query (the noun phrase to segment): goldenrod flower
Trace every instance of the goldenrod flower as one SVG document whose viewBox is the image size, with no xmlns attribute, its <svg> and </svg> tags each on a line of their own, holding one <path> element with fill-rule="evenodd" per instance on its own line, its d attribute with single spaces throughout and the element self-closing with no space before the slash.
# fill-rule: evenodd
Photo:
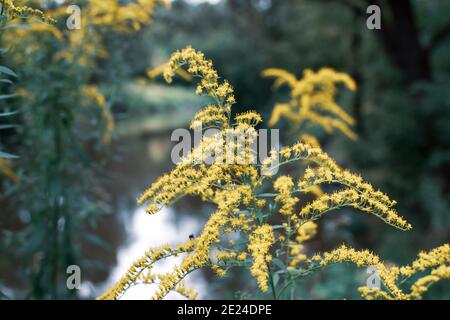
<svg viewBox="0 0 450 320">
<path fill-rule="evenodd" d="M 0 172 L 8 178 L 15 183 L 17 183 L 19 182 L 19 178 L 11 167 L 11 164 L 7 160 L 0 158 Z"/>
<path fill-rule="evenodd" d="M 318 262 L 322 267 L 333 263 L 351 262 L 360 267 L 372 266 L 376 268 L 383 285 L 387 290 L 380 288 L 372 288 L 362 287 L 358 289 L 365 299 L 421 299 L 422 295 L 428 290 L 429 286 L 442 279 L 450 279 L 450 247 L 447 243 L 437 248 L 433 249 L 427 253 L 423 252 L 419 254 L 419 258 L 412 263 L 412 265 L 403 267 L 392 266 L 388 266 L 377 256 L 366 250 L 360 251 L 344 246 L 327 253 L 313 257 L 311 261 Z M 433 267 L 429 275 L 420 278 L 412 284 L 409 293 L 406 293 L 400 288 L 404 278 L 401 276 L 409 277 L 418 272 L 423 271 Z"/>
<path fill-rule="evenodd" d="M 281 215 L 290 215 L 294 214 L 294 207 L 299 200 L 297 197 L 291 196 L 291 193 L 294 186 L 294 183 L 291 177 L 287 176 L 280 176 L 275 180 L 274 184 L 274 188 L 279 194 L 275 197 L 275 201 L 281 204 L 281 207 L 279 211 Z"/>
<path fill-rule="evenodd" d="M 283 85 L 288 85 L 291 91 L 290 96 L 291 100 L 287 103 L 279 103 L 275 104 L 269 124 L 271 126 L 275 125 L 281 117 L 284 117 L 294 124 L 295 127 L 305 129 L 306 124 L 315 124 L 321 126 L 327 133 L 331 133 L 335 130 L 340 131 L 348 137 L 352 139 L 356 139 L 356 135 L 350 127 L 354 125 L 354 119 L 340 106 L 335 101 L 335 97 L 337 93 L 337 84 L 341 83 L 354 92 L 356 89 L 356 84 L 352 78 L 347 74 L 338 72 L 330 68 L 322 68 L 317 72 L 307 69 L 304 71 L 302 79 L 298 79 L 292 74 L 284 70 L 275 68 L 271 68 L 263 71 L 262 76 L 275 78 L 274 88 L 278 88 Z"/>
<path fill-rule="evenodd" d="M 0 5 L 4 4 L 4 8 L 2 8 L 2 12 L 12 19 L 19 18 L 24 18 L 35 17 L 45 22 L 54 23 L 57 21 L 48 16 L 42 11 L 38 9 L 33 8 L 26 6 L 22 6 L 15 3 L 18 1 L 10 0 L 4 0 Z"/>
<path fill-rule="evenodd" d="M 171 57 L 164 72 L 164 78 L 170 83 L 177 69 L 183 66 L 187 65 L 187 71 L 194 76 L 199 77 L 200 81 L 197 87 L 196 93 L 200 95 L 205 94 L 216 100 L 219 106 L 231 106 L 234 102 L 234 91 L 230 84 L 226 80 L 220 83 L 217 71 L 215 70 L 211 61 L 206 59 L 203 53 L 199 52 L 189 46 L 182 50 L 175 52 Z"/>
<path fill-rule="evenodd" d="M 268 268 L 267 264 L 271 261 L 271 256 L 269 250 L 272 245 L 274 241 L 274 238 L 271 226 L 266 224 L 259 227 L 255 229 L 253 233 L 250 235 L 248 249 L 251 254 L 253 259 L 253 263 L 250 269 L 251 274 L 257 279 L 260 289 L 264 292 L 268 291 Z"/>
<path fill-rule="evenodd" d="M 199 79 L 197 92 L 208 96 L 214 101 L 194 116 L 191 128 L 214 127 L 218 129 L 216 134 L 202 137 L 201 141 L 173 170 L 157 179 L 137 200 L 140 205 L 147 205 L 146 211 L 152 214 L 185 196 L 194 196 L 211 203 L 216 207 L 206 223 L 200 235 L 193 241 L 174 249 L 166 247 L 152 251 L 151 259 L 140 261 L 109 291 L 103 297 L 117 299 L 133 282 L 142 281 L 159 284 L 153 299 L 162 299 L 171 291 L 180 291 L 184 293 L 183 280 L 189 273 L 202 268 L 211 268 L 220 276 L 224 276 L 230 267 L 246 267 L 257 280 L 260 289 L 264 292 L 268 291 L 269 265 L 272 259 L 271 248 L 277 256 L 280 246 L 286 255 L 287 272 L 304 272 L 308 267 L 318 268 L 333 263 L 352 262 L 361 267 L 375 265 L 378 269 L 385 289 L 359 288 L 365 298 L 405 299 L 419 296 L 427 285 L 447 276 L 449 270 L 440 266 L 448 264 L 448 245 L 426 254 L 421 254 L 419 260 L 408 267 L 388 267 L 375 255 L 367 250 L 359 251 L 344 246 L 324 255 L 316 254 L 309 258 L 305 243 L 316 235 L 318 227 L 317 222 L 324 213 L 347 206 L 375 215 L 390 225 L 406 230 L 412 227 L 394 210 L 395 202 L 356 174 L 342 168 L 320 148 L 318 143 L 308 144 L 312 139 L 306 136 L 299 142 L 278 150 L 272 150 L 269 157 L 261 164 L 251 161 L 254 155 L 246 148 L 239 149 L 236 142 L 231 142 L 232 155 L 238 162 L 217 161 L 205 162 L 205 154 L 223 155 L 223 160 L 229 160 L 224 137 L 230 134 L 247 134 L 246 147 L 257 138 L 256 126 L 262 121 L 261 116 L 253 110 L 231 117 L 231 108 L 234 101 L 233 89 L 227 81 L 220 78 L 211 61 L 206 59 L 203 53 L 188 47 L 173 54 L 165 67 L 164 76 L 169 83 L 178 69 L 185 66 L 187 72 Z M 316 74 L 306 73 L 308 80 L 295 92 L 308 92 L 313 84 L 321 82 L 329 92 L 335 93 L 335 82 L 343 82 L 351 89 L 356 87 L 345 75 L 325 70 Z M 297 183 L 288 175 L 263 175 L 262 170 L 271 167 L 277 157 L 280 161 L 277 166 L 298 162 L 307 163 L 307 167 Z M 429 277 L 416 284 L 411 293 L 405 293 L 400 289 L 399 279 L 424 268 L 434 268 Z M 166 274 L 153 274 L 151 270 L 152 262 L 166 257 L 171 254 L 183 254 L 182 262 Z M 248 241 L 247 250 L 251 256 L 250 260 L 235 241 L 231 242 L 227 235 L 235 232 Z M 299 200 L 297 194 L 312 193 L 318 198 L 296 210 Z M 276 228 L 269 224 L 269 216 L 279 204 L 281 225 Z M 319 187 L 324 184 L 332 184 L 341 188 L 333 193 L 326 193 Z M 295 79 L 286 76 L 276 84 L 296 85 Z M 275 193 L 260 193 L 265 186 L 272 186 Z M 275 242 L 274 229 L 283 229 Z M 344 114 L 334 110 L 341 118 L 349 120 Z"/>
</svg>

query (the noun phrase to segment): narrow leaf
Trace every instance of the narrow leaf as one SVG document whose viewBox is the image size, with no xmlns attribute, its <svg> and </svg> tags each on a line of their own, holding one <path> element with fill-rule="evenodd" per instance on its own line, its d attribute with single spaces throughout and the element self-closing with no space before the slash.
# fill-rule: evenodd
<svg viewBox="0 0 450 320">
<path fill-rule="evenodd" d="M 3 73 L 17 78 L 17 74 L 12 70 L 4 66 L 0 66 L 0 73 Z"/>
<path fill-rule="evenodd" d="M 7 159 L 18 159 L 19 157 L 15 155 L 0 151 L 0 158 Z"/>
</svg>

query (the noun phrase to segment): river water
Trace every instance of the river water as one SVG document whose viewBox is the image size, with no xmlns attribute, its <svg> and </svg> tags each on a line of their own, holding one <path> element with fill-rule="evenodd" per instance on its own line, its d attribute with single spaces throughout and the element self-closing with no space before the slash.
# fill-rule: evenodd
<svg viewBox="0 0 450 320">
<path fill-rule="evenodd" d="M 99 293 L 116 282 L 128 269 L 131 264 L 137 259 L 141 257 L 143 253 L 151 247 L 155 247 L 167 244 L 175 244 L 186 241 L 189 237 L 191 230 L 200 230 L 199 225 L 196 219 L 184 218 L 181 224 L 175 223 L 174 218 L 175 213 L 173 209 L 169 208 L 165 208 L 156 214 L 152 215 L 146 214 L 144 208 L 138 208 L 133 214 L 130 222 L 125 226 L 128 237 L 127 243 L 118 249 L 117 256 L 117 265 L 113 268 L 107 281 L 96 288 Z M 129 289 L 121 299 L 149 299 L 156 290 L 157 285 L 138 285 Z M 198 299 L 206 298 L 207 288 L 207 283 L 201 272 L 196 272 L 186 278 L 186 285 L 191 288 L 195 289 L 199 294 Z M 156 264 L 154 270 L 155 273 L 163 273 L 170 272 L 175 264 L 179 264 L 182 258 L 178 257 Z M 166 299 L 179 299 L 183 297 L 176 293 L 170 293 Z"/>
</svg>

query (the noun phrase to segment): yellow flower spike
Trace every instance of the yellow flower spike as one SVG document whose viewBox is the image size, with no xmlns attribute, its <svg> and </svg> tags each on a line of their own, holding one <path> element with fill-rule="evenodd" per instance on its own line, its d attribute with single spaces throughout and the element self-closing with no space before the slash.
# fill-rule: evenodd
<svg viewBox="0 0 450 320">
<path fill-rule="evenodd" d="M 176 70 L 186 65 L 187 67 L 187 72 L 201 79 L 198 87 L 196 91 L 199 94 L 203 94 L 203 92 L 218 102 L 222 106 L 229 106 L 234 103 L 234 91 L 230 84 L 227 81 L 219 82 L 219 77 L 210 60 L 206 60 L 205 55 L 189 46 L 182 50 L 175 52 L 171 57 L 164 71 L 164 78 L 169 83 L 171 82 L 175 74 Z"/>
<path fill-rule="evenodd" d="M 190 300 L 194 300 L 196 299 L 198 295 L 196 291 L 190 288 L 187 288 L 185 285 L 185 281 L 183 280 L 176 286 L 175 291 L 177 292 L 181 295 L 185 297 Z"/>
<path fill-rule="evenodd" d="M 410 266 L 398 267 L 394 266 L 388 267 L 375 255 L 366 250 L 360 251 L 344 246 L 322 255 L 317 254 L 310 260 L 324 266 L 334 263 L 352 262 L 359 267 L 373 266 L 376 267 L 382 283 L 387 290 L 386 292 L 381 288 L 372 288 L 362 287 L 358 289 L 363 298 L 371 300 L 374 299 L 421 299 L 424 293 L 426 293 L 431 285 L 443 279 L 450 279 L 450 247 L 447 243 L 441 246 L 431 250 L 427 253 L 423 252 L 419 253 L 419 257 Z M 416 273 L 425 271 L 427 269 L 432 269 L 430 273 L 418 279 L 411 285 L 410 292 L 406 293 L 400 289 L 401 276 L 406 276 L 407 278 Z"/>
<path fill-rule="evenodd" d="M 158 248 L 152 248 L 145 253 L 144 256 L 134 262 L 125 275 L 114 285 L 99 297 L 96 299 L 103 300 L 115 300 L 120 298 L 138 279 L 142 277 L 148 281 L 152 280 L 160 275 L 154 275 L 144 274 L 145 271 L 151 271 L 152 266 L 157 262 L 168 257 L 190 252 L 194 250 L 195 240 L 190 240 L 187 242 L 179 245 L 174 249 L 173 249 L 166 245 Z"/>
<path fill-rule="evenodd" d="M 400 273 L 405 276 L 410 276 L 415 274 L 418 272 L 441 265 L 446 263 L 450 263 L 450 244 L 445 244 L 433 249 L 428 252 L 420 252 L 417 259 L 410 265 L 400 268 Z"/>
<path fill-rule="evenodd" d="M 163 5 L 166 9 L 170 8 L 170 4 L 168 1 L 160 0 L 140 0 L 126 3 L 122 3 L 118 0 L 105 1 L 89 0 L 88 3 L 88 18 L 91 23 L 97 26 L 104 27 L 111 27 L 116 31 L 122 32 L 139 31 L 143 26 L 151 24 L 158 4 Z"/>
<path fill-rule="evenodd" d="M 450 279 L 450 266 L 443 265 L 432 270 L 431 274 L 423 277 L 417 280 L 411 287 L 411 293 L 409 294 L 409 298 L 416 299 L 421 299 L 422 297 L 428 290 L 431 285 L 443 279 Z"/>
<path fill-rule="evenodd" d="M 201 127 L 205 128 L 211 126 L 216 126 L 220 128 L 227 127 L 229 122 L 228 118 L 228 114 L 229 110 L 225 108 L 223 108 L 213 105 L 209 105 L 197 113 L 196 114 L 191 122 L 190 129 L 196 129 Z"/>
<path fill-rule="evenodd" d="M 308 219 L 317 220 L 324 214 L 329 211 L 348 206 L 374 215 L 385 221 L 386 223 L 404 230 L 410 229 L 410 225 L 392 209 L 375 199 L 371 198 L 370 194 L 359 193 L 353 189 L 344 189 L 344 190 L 330 194 L 324 194 L 317 199 L 303 207 L 299 215 L 304 219 Z"/>
<path fill-rule="evenodd" d="M 320 266 L 326 266 L 330 264 L 349 262 L 353 263 L 359 267 L 365 267 L 372 266 L 376 267 L 381 280 L 382 280 L 383 284 L 389 291 L 389 295 L 394 299 L 406 299 L 407 297 L 398 286 L 397 283 L 399 275 L 396 268 L 388 268 L 380 259 L 380 258 L 367 250 L 359 251 L 342 245 L 341 247 L 330 252 L 326 252 L 321 256 L 315 256 L 314 260 L 319 262 Z M 368 292 L 364 290 L 362 293 L 367 294 Z"/>
<path fill-rule="evenodd" d="M 275 239 L 273 234 L 272 227 L 266 224 L 255 229 L 253 233 L 250 236 L 249 240 L 248 249 L 251 254 L 253 258 L 253 263 L 250 269 L 250 273 L 257 279 L 260 289 L 264 292 L 268 292 L 268 268 L 267 264 L 270 260 L 269 250 Z"/>
<path fill-rule="evenodd" d="M 274 88 L 276 89 L 286 84 L 291 89 L 290 96 L 291 100 L 287 103 L 276 103 L 269 121 L 269 126 L 273 126 L 283 117 L 292 123 L 297 128 L 303 126 L 303 124 L 315 124 L 321 126 L 327 133 L 331 133 L 336 130 L 341 132 L 348 137 L 352 139 L 356 139 L 356 135 L 351 128 L 354 124 L 354 119 L 335 102 L 335 97 L 337 93 L 337 84 L 341 83 L 352 91 L 356 91 L 356 84 L 352 78 L 347 74 L 338 72 L 330 68 L 322 68 L 317 73 L 309 69 L 304 71 L 302 79 L 297 79 L 293 74 L 281 69 L 271 68 L 263 71 L 261 76 L 275 78 Z M 319 143 L 315 139 L 314 144 Z"/>
<path fill-rule="evenodd" d="M 163 75 L 164 71 L 168 66 L 167 64 L 163 64 L 161 65 L 147 70 L 147 75 L 150 79 L 154 79 L 161 75 Z M 189 82 L 193 80 L 193 78 L 188 72 L 183 69 L 178 69 L 175 73 L 179 76 L 186 81 L 190 81 Z"/>
<path fill-rule="evenodd" d="M 241 113 L 235 116 L 235 119 L 238 124 L 246 124 L 251 126 L 255 126 L 260 123 L 262 122 L 262 117 L 255 111 L 246 111 L 248 112 Z"/>
<path fill-rule="evenodd" d="M 0 172 L 12 181 L 12 182 L 17 183 L 21 180 L 19 178 L 16 174 L 12 168 L 10 164 L 7 160 L 3 159 L 0 158 Z"/>
<path fill-rule="evenodd" d="M 34 17 L 45 22 L 52 23 L 56 23 L 56 20 L 55 20 L 44 13 L 43 11 L 26 6 L 21 6 L 16 4 L 17 1 L 11 0 L 5 0 L 4 5 L 5 3 L 5 14 L 12 19 L 21 18 L 25 18 Z"/>
<path fill-rule="evenodd" d="M 247 253 L 245 252 L 241 252 L 241 253 L 237 255 L 236 259 L 238 260 L 236 261 L 241 261 L 241 262 L 246 260 L 247 258 Z"/>
<path fill-rule="evenodd" d="M 275 180 L 274 184 L 274 188 L 279 194 L 275 197 L 275 201 L 281 204 L 281 207 L 279 211 L 281 215 L 288 216 L 293 214 L 294 207 L 297 203 L 300 200 L 296 197 L 291 196 L 292 188 L 294 187 L 294 183 L 291 177 L 287 176 L 280 176 Z"/>
</svg>

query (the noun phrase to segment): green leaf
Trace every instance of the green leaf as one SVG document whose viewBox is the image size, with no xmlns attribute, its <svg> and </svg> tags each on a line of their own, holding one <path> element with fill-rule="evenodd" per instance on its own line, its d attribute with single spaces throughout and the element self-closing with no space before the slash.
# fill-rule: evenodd
<svg viewBox="0 0 450 320">
<path fill-rule="evenodd" d="M 278 283 L 280 278 L 279 273 L 275 273 L 272 278 L 273 278 L 273 285 L 276 287 Z"/>
<path fill-rule="evenodd" d="M 272 261 L 273 263 L 281 269 L 285 270 L 286 268 L 285 264 L 279 259 L 278 258 L 274 258 Z"/>
<path fill-rule="evenodd" d="M 16 73 L 12 70 L 6 67 L 2 66 L 0 66 L 0 73 L 3 73 L 17 78 L 18 77 Z"/>
<path fill-rule="evenodd" d="M 18 125 L 10 124 L 3 124 L 5 125 L 0 125 L 0 130 L 2 130 L 16 128 L 18 127 Z"/>
<path fill-rule="evenodd" d="M 18 159 L 19 157 L 15 155 L 0 151 L 0 158 L 7 159 Z"/>
<path fill-rule="evenodd" d="M 15 83 L 8 79 L 0 79 L 0 83 L 4 83 L 11 84 L 11 85 Z"/>
<path fill-rule="evenodd" d="M 4 100 L 16 97 L 18 95 L 16 94 L 8 94 L 6 95 L 0 95 L 0 100 Z"/>
</svg>

